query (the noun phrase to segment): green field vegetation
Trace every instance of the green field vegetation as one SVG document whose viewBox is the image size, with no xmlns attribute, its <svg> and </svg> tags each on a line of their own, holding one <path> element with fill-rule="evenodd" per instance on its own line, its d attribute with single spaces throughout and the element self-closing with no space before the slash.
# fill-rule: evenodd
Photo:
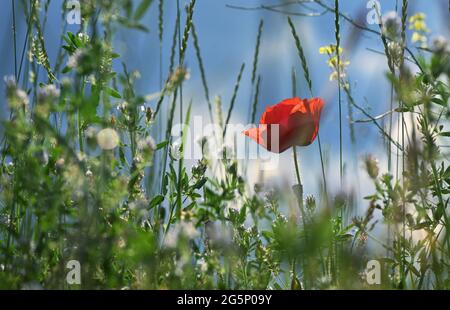
<svg viewBox="0 0 450 310">
<path fill-rule="evenodd" d="M 194 22 L 198 1 L 191 0 L 185 8 L 179 3 L 175 21 L 165 21 L 164 0 L 117 1 L 87 0 L 82 2 L 80 33 L 61 30 L 59 46 L 47 46 L 44 35 L 49 1 L 16 1 L 14 22 L 26 22 L 27 42 L 2 42 L 13 50 L 15 70 L 4 82 L 6 98 L 1 101 L 8 117 L 2 120 L 0 142 L 0 287 L 4 289 L 38 288 L 53 289 L 432 289 L 450 289 L 450 236 L 449 229 L 450 169 L 446 144 L 449 137 L 449 48 L 445 38 L 430 40 L 424 15 L 408 11 L 408 0 L 399 1 L 398 15 L 385 17 L 378 30 L 361 25 L 339 10 L 340 1 L 314 1 L 335 24 L 335 40 L 314 53 L 330 66 L 331 79 L 338 92 L 337 100 L 326 104 L 339 105 L 339 119 L 334 128 L 341 133 L 339 167 L 327 167 L 323 163 L 325 138 L 323 132 L 316 140 L 322 165 L 314 168 L 323 175 L 320 193 L 314 196 L 303 195 L 303 187 L 318 180 L 302 180 L 300 148 L 295 146 L 286 151 L 295 154 L 290 164 L 296 171 L 296 183 L 284 189 L 271 188 L 259 183 L 248 186 L 247 161 L 228 156 L 219 160 L 212 160 L 211 140 L 222 143 L 234 108 L 242 79 L 252 78 L 253 96 L 248 101 L 248 118 L 253 123 L 259 119 L 256 108 L 261 102 L 258 56 L 264 21 L 255 30 L 255 58 L 233 74 L 236 84 L 229 85 L 231 102 L 224 103 L 208 91 L 208 71 Z M 391 86 L 391 109 L 381 116 L 372 115 L 354 98 L 346 69 L 350 60 L 342 46 L 341 28 L 345 22 L 362 32 L 370 32 L 384 47 L 383 54 L 389 69 L 384 76 Z M 387 143 L 388 169 L 383 171 L 373 156 L 367 155 L 362 162 L 374 185 L 373 195 L 365 197 L 355 216 L 352 193 L 334 193 L 327 188 L 326 169 L 335 169 L 342 179 L 344 162 L 342 127 L 347 126 L 351 111 L 361 113 Z M 140 75 L 123 62 L 113 43 L 117 30 L 148 31 L 142 19 L 148 10 L 158 10 L 158 20 L 154 21 L 160 40 L 170 40 L 172 49 L 161 56 L 169 60 L 169 67 L 161 70 L 162 87 L 152 98 L 136 92 L 135 84 Z M 223 134 L 199 139 L 203 157 L 191 168 L 184 159 L 185 139 L 176 144 L 169 131 L 175 123 L 190 124 L 192 104 L 202 104 L 212 120 L 223 130 Z M 294 84 L 292 96 L 296 96 L 296 83 L 306 83 L 309 97 L 317 96 L 310 75 L 311 71 L 301 28 L 296 27 L 296 15 L 286 20 L 301 71 L 287 74 L 286 79 Z M 199 103 L 183 96 L 183 88 L 190 75 L 184 58 L 189 48 L 195 52 L 197 62 L 187 64 L 200 67 L 203 92 Z M 369 260 L 380 261 L 381 284 L 370 285 L 364 274 Z M 70 284 L 66 280 L 70 260 L 80 261 L 81 284 Z M 175 24 L 175 33 L 166 33 L 165 22 Z M 368 245 L 369 240 L 383 249 L 374 253 Z M 224 147 L 220 152 L 234 155 L 234 147 Z M 49 61 L 49 50 L 57 54 L 56 61 Z M 260 9 L 283 10 L 282 5 Z M 393 123 L 400 124 L 395 137 Z M 415 124 L 406 130 L 406 120 Z"/>
</svg>

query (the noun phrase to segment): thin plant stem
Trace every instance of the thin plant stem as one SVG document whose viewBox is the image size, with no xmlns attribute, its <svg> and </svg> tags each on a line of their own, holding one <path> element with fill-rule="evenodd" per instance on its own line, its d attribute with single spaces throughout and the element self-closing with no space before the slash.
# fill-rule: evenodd
<svg viewBox="0 0 450 310">
<path fill-rule="evenodd" d="M 182 66 L 183 64 L 182 46 L 181 39 L 181 23 L 178 23 L 178 38 L 179 58 L 179 65 Z M 180 114 L 180 123 L 184 122 L 183 121 L 183 93 L 182 82 L 179 87 L 180 94 L 179 99 L 180 106 L 179 110 Z M 181 15 L 180 11 L 180 7 L 179 0 L 177 0 L 177 14 Z"/>
<path fill-rule="evenodd" d="M 321 143 L 320 132 L 318 132 L 317 136 L 318 144 L 318 148 L 320 157 L 321 167 L 322 176 L 324 189 L 324 192 L 326 196 L 328 195 L 327 184 L 326 179 L 324 162 L 323 157 L 322 147 Z"/>
<path fill-rule="evenodd" d="M 336 47 L 337 63 L 338 85 L 338 90 L 339 124 L 339 166 L 340 184 L 342 188 L 343 182 L 343 146 L 342 123 L 342 113 L 341 90 L 341 73 L 340 50 L 340 29 L 339 16 L 340 18 L 339 11 L 339 0 L 335 0 L 335 31 Z"/>
<path fill-rule="evenodd" d="M 80 152 L 84 152 L 83 137 L 82 119 L 79 107 L 77 110 L 77 122 L 78 132 L 79 146 Z M 84 94 L 85 83 L 85 79 L 84 76 L 80 78 L 82 78 L 81 89 L 81 100 L 83 100 Z"/>
<path fill-rule="evenodd" d="M 294 163 L 295 167 L 295 171 L 298 184 L 298 185 L 302 186 L 302 184 L 300 172 L 298 160 L 297 149 L 296 151 L 296 146 L 294 146 L 293 149 Z M 301 200 L 301 197 L 300 198 Z"/>
<path fill-rule="evenodd" d="M 17 69 L 18 71 L 17 64 L 17 49 L 16 30 L 16 24 L 15 5 L 15 0 L 11 0 L 12 10 L 13 23 L 12 27 L 13 35 L 13 44 L 14 60 L 14 64 L 15 76 L 16 82 L 18 78 L 18 74 Z"/>
</svg>

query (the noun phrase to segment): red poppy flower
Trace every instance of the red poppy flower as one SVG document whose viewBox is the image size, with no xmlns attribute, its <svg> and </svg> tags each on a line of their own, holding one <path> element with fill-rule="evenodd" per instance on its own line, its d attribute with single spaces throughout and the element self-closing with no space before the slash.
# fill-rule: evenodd
<svg viewBox="0 0 450 310">
<path fill-rule="evenodd" d="M 295 145 L 300 146 L 305 146 L 311 144 L 318 134 L 321 111 L 325 102 L 320 98 L 304 99 L 296 98 L 286 99 L 281 102 L 266 109 L 261 118 L 259 127 L 249 129 L 242 132 L 270 151 L 280 153 Z"/>
</svg>

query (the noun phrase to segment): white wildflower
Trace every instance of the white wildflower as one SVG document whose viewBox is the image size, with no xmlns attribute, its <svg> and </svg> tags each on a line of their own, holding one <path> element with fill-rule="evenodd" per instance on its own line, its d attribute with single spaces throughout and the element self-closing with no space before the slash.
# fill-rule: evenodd
<svg viewBox="0 0 450 310">
<path fill-rule="evenodd" d="M 73 69 L 78 67 L 81 59 L 84 55 L 83 56 L 83 51 L 78 49 L 70 56 L 67 63 L 67 67 L 71 68 Z"/>
<path fill-rule="evenodd" d="M 100 147 L 105 150 L 111 150 L 117 147 L 119 143 L 120 139 L 118 134 L 114 129 L 110 128 L 106 128 L 102 130 L 97 134 L 97 142 Z"/>
<path fill-rule="evenodd" d="M 195 238 L 199 236 L 199 233 L 196 228 L 194 224 L 191 222 L 181 221 L 183 222 L 178 223 L 169 230 L 164 240 L 164 245 L 169 248 L 175 248 L 177 244 L 180 237 L 184 237 L 190 240 Z"/>
<path fill-rule="evenodd" d="M 139 79 L 141 78 L 141 74 L 138 70 L 134 70 L 132 73 L 132 77 L 135 79 Z"/>
<path fill-rule="evenodd" d="M 183 222 L 179 225 L 181 225 L 182 232 L 187 238 L 191 239 L 195 238 L 199 236 L 199 232 L 197 230 L 195 226 L 192 222 Z"/>
<path fill-rule="evenodd" d="M 129 104 L 128 103 L 127 101 L 122 101 L 122 102 L 118 104 L 117 109 L 119 111 L 123 113 L 126 112 L 127 109 Z"/>
<path fill-rule="evenodd" d="M 76 154 L 78 161 L 82 162 L 86 160 L 87 159 L 87 155 L 84 153 L 80 151 L 77 151 L 77 154 Z"/>
<path fill-rule="evenodd" d="M 197 262 L 197 264 L 201 272 L 203 273 L 207 272 L 208 268 L 208 265 L 204 258 L 200 258 Z"/>
<path fill-rule="evenodd" d="M 396 11 L 390 11 L 383 15 L 382 20 L 382 31 L 384 35 L 392 39 L 397 38 L 401 28 L 401 20 Z"/>
<path fill-rule="evenodd" d="M 61 169 L 64 165 L 65 164 L 65 160 L 64 158 L 60 158 L 55 162 L 55 166 L 57 169 Z"/>
<path fill-rule="evenodd" d="M 175 141 L 172 145 L 170 149 L 170 153 L 171 157 L 175 160 L 180 160 L 182 156 L 181 145 L 181 141 Z"/>
<path fill-rule="evenodd" d="M 7 89 L 13 89 L 17 88 L 17 84 L 16 80 L 14 76 L 5 76 L 4 79 L 4 81 L 6 85 Z"/>
<path fill-rule="evenodd" d="M 138 141 L 138 147 L 140 150 L 147 151 L 152 151 L 156 150 L 156 144 L 154 140 L 151 136 L 148 136 Z"/>
<path fill-rule="evenodd" d="M 86 43 L 90 41 L 90 38 L 88 34 L 86 33 L 80 32 L 79 34 L 78 32 L 78 37 L 82 42 Z"/>
<path fill-rule="evenodd" d="M 179 235 L 178 234 L 178 230 L 176 229 L 170 229 L 166 235 L 164 241 L 164 246 L 168 248 L 175 248 L 177 244 Z"/>
<path fill-rule="evenodd" d="M 73 82 L 71 78 L 67 77 L 63 77 L 61 80 L 61 84 L 63 88 L 68 88 L 72 85 L 72 81 Z"/>
<path fill-rule="evenodd" d="M 60 91 L 55 85 L 51 84 L 47 85 L 46 85 L 40 88 L 38 94 L 38 101 L 42 102 L 54 100 L 54 99 L 58 99 L 60 95 Z"/>
<path fill-rule="evenodd" d="M 141 163 L 143 162 L 143 158 L 141 156 L 137 155 L 133 158 L 133 162 L 137 164 Z"/>
<path fill-rule="evenodd" d="M 434 37 L 432 43 L 433 41 L 433 50 L 436 52 L 445 52 L 449 51 L 449 43 L 446 37 L 445 37 L 441 35 Z"/>
<path fill-rule="evenodd" d="M 20 89 L 17 89 L 16 92 L 16 96 L 17 102 L 18 102 L 20 106 L 27 106 L 29 103 L 29 99 L 27 94 L 24 90 Z"/>
</svg>

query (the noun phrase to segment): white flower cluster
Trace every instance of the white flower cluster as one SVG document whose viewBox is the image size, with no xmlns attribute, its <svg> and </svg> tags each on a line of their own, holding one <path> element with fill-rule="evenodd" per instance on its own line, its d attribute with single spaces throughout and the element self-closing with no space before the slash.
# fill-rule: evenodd
<svg viewBox="0 0 450 310">
<path fill-rule="evenodd" d="M 199 233 L 196 228 L 192 222 L 183 221 L 183 222 L 178 223 L 169 230 L 164 240 L 164 245 L 169 248 L 175 248 L 177 245 L 179 238 L 183 236 L 190 240 L 195 238 L 199 236 Z"/>
<path fill-rule="evenodd" d="M 59 89 L 53 84 L 48 84 L 50 85 L 46 85 L 40 88 L 38 92 L 38 101 L 41 102 L 46 102 L 57 99 L 60 97 L 60 89 Z"/>
<path fill-rule="evenodd" d="M 6 86 L 6 92 L 8 100 L 9 103 L 11 107 L 15 108 L 24 107 L 28 105 L 29 103 L 29 98 L 26 92 L 22 89 L 18 88 L 16 80 L 14 76 L 5 76 L 4 79 Z"/>
</svg>

